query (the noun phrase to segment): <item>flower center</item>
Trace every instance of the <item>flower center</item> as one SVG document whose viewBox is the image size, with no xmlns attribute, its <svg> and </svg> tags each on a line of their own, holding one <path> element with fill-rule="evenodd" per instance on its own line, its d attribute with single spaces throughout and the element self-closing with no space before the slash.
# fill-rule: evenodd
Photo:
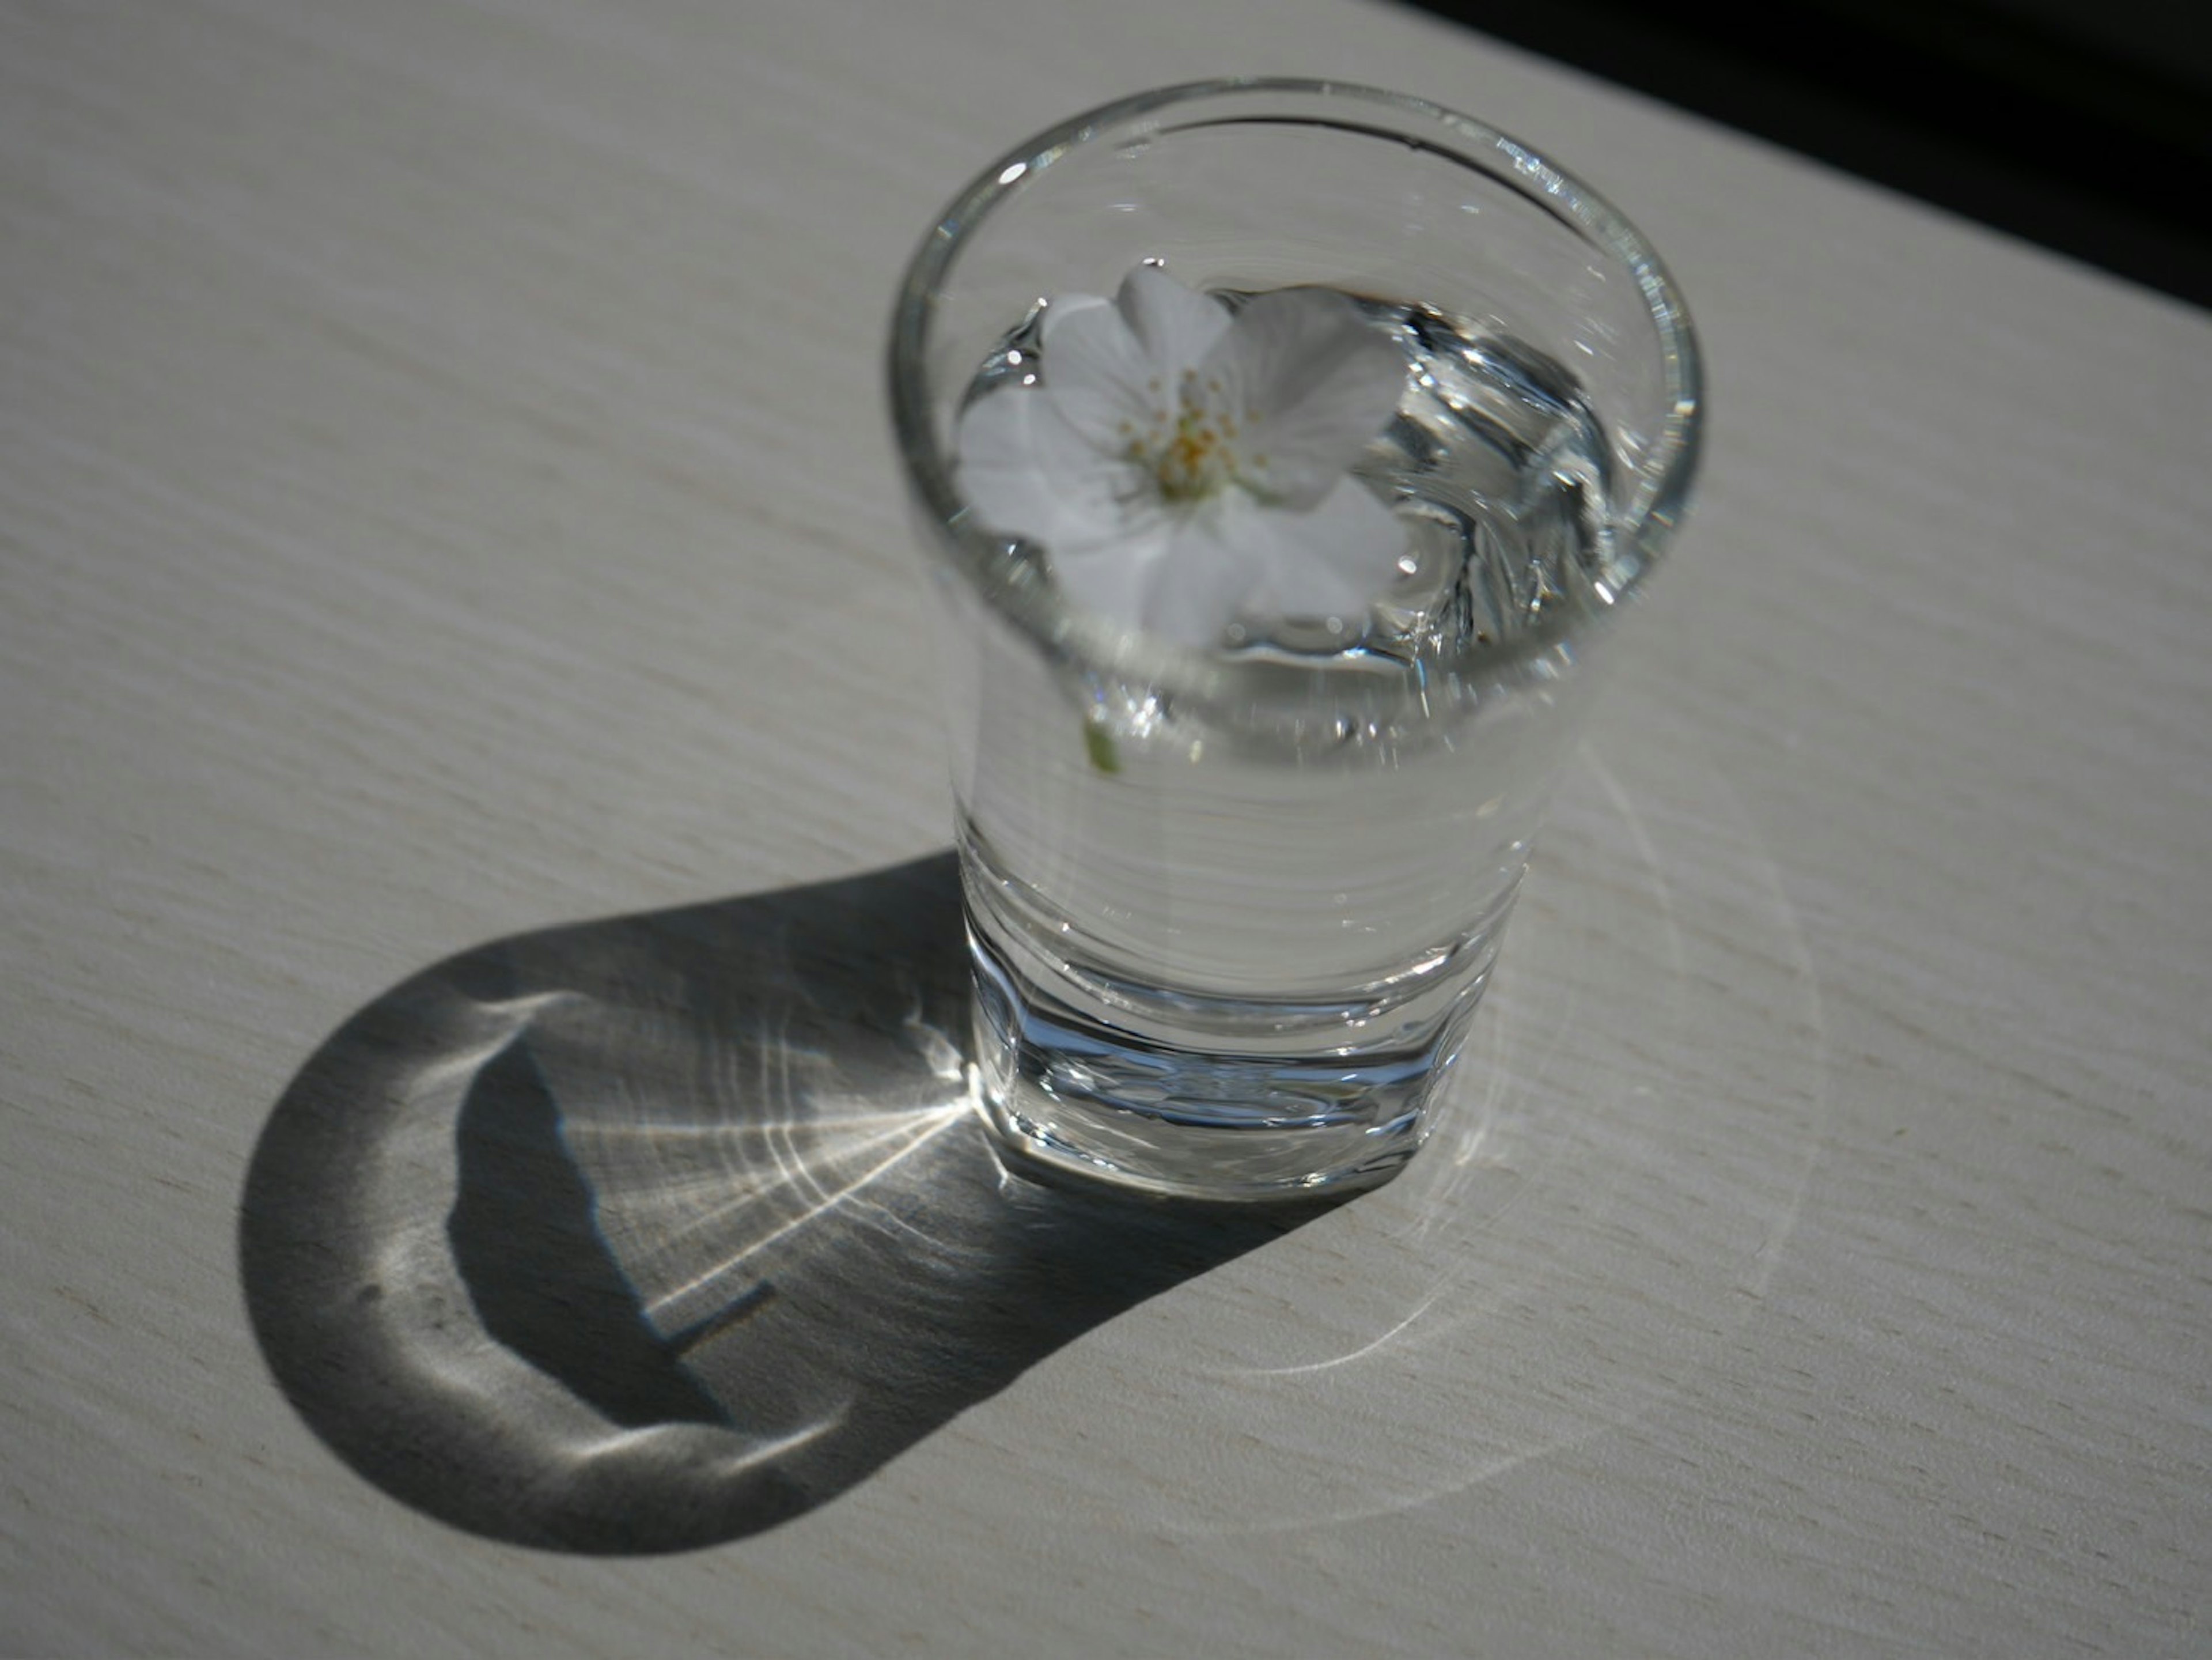
<svg viewBox="0 0 2212 1660">
<path fill-rule="evenodd" d="M 1192 503 L 1209 498 L 1240 475 L 1240 459 L 1235 444 L 1238 427 L 1233 417 L 1218 404 L 1223 388 L 1218 380 L 1201 383 L 1195 368 L 1182 373 L 1173 410 L 1156 414 L 1152 429 L 1131 441 L 1128 458 L 1152 471 L 1163 499 L 1172 503 Z"/>
</svg>

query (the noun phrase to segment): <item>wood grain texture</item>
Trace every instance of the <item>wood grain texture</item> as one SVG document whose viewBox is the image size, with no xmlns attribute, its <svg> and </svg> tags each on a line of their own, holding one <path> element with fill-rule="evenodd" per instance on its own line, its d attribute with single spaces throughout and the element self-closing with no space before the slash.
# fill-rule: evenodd
<svg viewBox="0 0 2212 1660">
<path fill-rule="evenodd" d="M 1155 0 L 1031 9 L 1012 1 L 0 0 L 0 1237 L 5 1243 L 0 1649 L 29 1652 L 1592 1654 L 2201 1653 L 2212 1580 L 2212 328 L 2202 316 L 1394 8 L 1331 0 Z M 1706 483 L 1515 925 L 1451 1158 L 1095 1330 L 836 1501 L 770 1534 L 689 1557 L 621 1561 L 529 1554 L 456 1533 L 383 1497 L 325 1450 L 273 1388 L 242 1314 L 234 1242 L 244 1164 L 286 1080 L 344 1016 L 428 962 L 519 929 L 841 875 L 943 846 L 949 812 L 918 585 L 880 408 L 879 335 L 896 271 L 945 196 L 994 152 L 1084 105 L 1143 86 L 1232 71 L 1324 73 L 1439 98 L 1545 146 L 1626 208 L 1664 252 L 1698 313 L 1714 386 Z"/>
</svg>

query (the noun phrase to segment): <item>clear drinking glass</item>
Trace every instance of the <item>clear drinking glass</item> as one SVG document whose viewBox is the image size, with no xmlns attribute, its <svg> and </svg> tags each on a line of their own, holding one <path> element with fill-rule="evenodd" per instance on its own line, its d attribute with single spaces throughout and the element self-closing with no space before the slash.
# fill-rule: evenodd
<svg viewBox="0 0 2212 1660">
<path fill-rule="evenodd" d="M 945 660 L 981 1092 L 1005 1148 L 1021 1161 L 1164 1194 L 1252 1199 L 1380 1182 L 1411 1156 L 1490 972 L 1555 775 L 1575 740 L 1603 641 L 1662 553 L 1682 509 L 1697 452 L 1698 372 L 1689 321 L 1657 259 L 1626 219 L 1540 155 L 1479 123 L 1417 99 L 1329 82 L 1240 79 L 1154 91 L 1085 114 L 1016 149 L 956 198 L 915 254 L 896 303 L 890 363 L 893 421 L 947 617 Z M 963 407 L 1016 364 L 1035 368 L 1038 305 L 1056 295 L 1109 295 L 1144 260 L 1230 303 L 1277 288 L 1315 284 L 1349 295 L 1412 366 L 1396 419 L 1356 470 L 1407 527 L 1401 579 L 1364 616 L 1252 621 L 1206 651 L 1176 646 L 1073 605 L 1054 586 L 1048 550 L 986 528 L 960 496 L 952 437 Z"/>
</svg>

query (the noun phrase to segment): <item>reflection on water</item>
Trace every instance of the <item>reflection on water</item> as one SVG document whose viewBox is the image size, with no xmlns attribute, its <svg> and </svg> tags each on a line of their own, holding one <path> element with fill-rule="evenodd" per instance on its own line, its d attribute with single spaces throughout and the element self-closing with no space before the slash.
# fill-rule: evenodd
<svg viewBox="0 0 2212 1660">
<path fill-rule="evenodd" d="M 1218 1210 L 1143 1204 L 1038 1185 L 1000 1169 L 967 1098 L 965 958 L 950 854 L 842 882 L 520 937 L 437 966 L 363 1009 L 304 1068 L 269 1121 L 249 1177 L 240 1234 L 248 1305 L 272 1371 L 309 1424 L 369 1480 L 447 1522 L 520 1542 L 599 1552 L 685 1549 L 754 1532 L 822 1503 L 1095 1324 L 1316 1215 L 1317 1206 Z"/>
<path fill-rule="evenodd" d="M 1721 1355 L 1781 1258 L 1820 1137 L 1826 1070 L 1817 986 L 1771 857 L 1696 745 L 1647 712 L 1613 724 L 1627 742 L 1572 770 L 1429 1146 L 1394 1183 L 1334 1208 L 1208 1210 L 1039 1186 L 999 1166 L 969 1101 L 966 969 L 951 855 L 827 884 L 495 941 L 426 971 L 363 1008 L 307 1064 L 264 1129 L 241 1208 L 241 1261 L 248 1305 L 270 1367 L 306 1421 L 364 1476 L 437 1518 L 508 1541 L 598 1553 L 692 1548 L 751 1534 L 822 1504 L 986 1399 L 993 1432 L 960 1443 L 963 1507 L 1089 1524 L 1207 1532 L 1301 1527 L 1423 1503 L 1635 1418 Z M 1009 1389 L 1024 1371 L 1077 1338 L 1085 1377 L 1146 1379 L 1143 1389 Z M 1091 1467 L 1102 1428 L 1115 1434 L 1114 1479 Z M 1235 1480 L 1193 1481 L 1237 1448 Z"/>
</svg>

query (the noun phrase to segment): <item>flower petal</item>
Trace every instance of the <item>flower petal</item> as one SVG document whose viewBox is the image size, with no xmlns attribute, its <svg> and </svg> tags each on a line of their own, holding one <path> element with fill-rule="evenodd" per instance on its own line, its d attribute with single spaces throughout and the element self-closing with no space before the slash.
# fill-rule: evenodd
<svg viewBox="0 0 2212 1660">
<path fill-rule="evenodd" d="M 1118 539 L 1049 553 L 1053 576 L 1064 594 L 1074 603 L 1135 629 L 1143 626 L 1146 591 L 1170 544 L 1170 525 L 1164 516 L 1156 515 Z"/>
<path fill-rule="evenodd" d="M 1199 367 L 1233 326 L 1231 313 L 1220 300 L 1189 289 L 1156 266 L 1139 265 L 1126 274 L 1114 303 L 1152 362 L 1173 373 Z"/>
<path fill-rule="evenodd" d="M 1164 549 L 1149 574 L 1139 619 L 1148 630 L 1175 643 L 1201 648 L 1216 644 L 1229 623 L 1243 609 L 1246 597 L 1264 577 L 1270 544 L 1266 538 L 1238 534 L 1255 519 L 1277 517 L 1251 504 L 1224 502 L 1214 509 L 1177 518 Z"/>
<path fill-rule="evenodd" d="M 1239 424 L 1240 477 L 1263 495 L 1291 508 L 1306 509 L 1318 503 L 1389 424 L 1407 380 L 1407 361 L 1389 337 L 1364 321 L 1348 299 L 1325 289 L 1293 288 L 1262 295 L 1246 306 L 1205 362 L 1204 377 L 1222 387 L 1217 397 Z"/>
<path fill-rule="evenodd" d="M 1407 544 L 1406 528 L 1384 504 L 1356 478 L 1346 476 L 1314 508 L 1304 512 L 1263 507 L 1224 520 L 1224 528 L 1258 575 L 1244 598 L 1245 608 L 1255 614 L 1306 617 L 1338 617 L 1356 624 L 1395 578 Z"/>
<path fill-rule="evenodd" d="M 1111 307 L 1093 296 L 1062 296 L 1047 307 L 1041 341 L 1044 385 L 1062 417 L 1102 451 L 1125 455 L 1133 441 L 1160 442 L 1176 407 L 1180 376 L 1198 366 L 1230 327 L 1229 313 L 1217 300 L 1193 292 L 1155 268 L 1139 265 L 1127 275 Z"/>
<path fill-rule="evenodd" d="M 1128 502 L 1146 492 L 1149 480 L 1140 468 L 1103 455 L 1058 414 L 1050 401 L 1029 388 L 1004 387 L 982 396 L 963 412 L 956 432 L 957 484 L 985 524 L 1002 533 L 1031 539 L 1051 550 L 1080 546 L 1118 538 L 1126 529 Z"/>
<path fill-rule="evenodd" d="M 1138 337 L 1112 303 L 1093 295 L 1056 296 L 1047 307 L 1041 338 L 1043 391 L 1062 419 L 1101 453 L 1125 453 L 1133 437 L 1158 421 L 1167 400 L 1152 385 L 1170 386 L 1167 372 L 1152 362 Z"/>
<path fill-rule="evenodd" d="M 1062 418 L 1101 453 L 1123 456 L 1135 439 L 1161 425 L 1173 403 L 1174 371 L 1155 361 L 1115 306 L 1088 295 L 1056 300 L 1048 307 L 1041 340 L 1044 391 Z"/>
</svg>

